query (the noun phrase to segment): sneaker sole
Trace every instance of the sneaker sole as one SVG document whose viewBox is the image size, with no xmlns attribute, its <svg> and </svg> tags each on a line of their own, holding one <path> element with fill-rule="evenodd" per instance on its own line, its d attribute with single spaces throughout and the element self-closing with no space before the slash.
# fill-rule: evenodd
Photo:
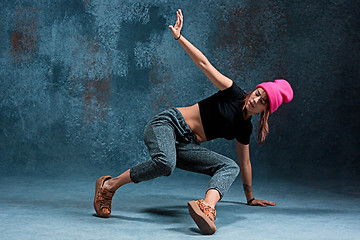
<svg viewBox="0 0 360 240">
<path fill-rule="evenodd" d="M 196 201 L 192 201 L 188 202 L 188 208 L 190 215 L 200 230 L 202 234 L 207 235 L 211 235 L 215 233 L 216 231 L 216 227 L 214 223 L 202 212 Z"/>
</svg>

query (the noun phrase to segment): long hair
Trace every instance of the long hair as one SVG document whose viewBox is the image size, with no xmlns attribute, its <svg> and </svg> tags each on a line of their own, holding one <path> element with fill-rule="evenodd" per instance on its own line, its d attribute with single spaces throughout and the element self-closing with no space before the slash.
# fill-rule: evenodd
<svg viewBox="0 0 360 240">
<path fill-rule="evenodd" d="M 270 106 L 268 102 L 267 101 L 264 111 L 260 113 L 259 122 L 258 128 L 257 135 L 258 144 L 261 146 L 265 140 L 269 132 L 268 120 L 270 112 Z M 244 104 L 242 109 L 243 117 L 245 118 L 247 111 L 246 107 L 249 101 L 251 95 L 256 89 L 253 90 L 253 91 L 246 95 L 245 99 L 243 100 Z"/>
</svg>

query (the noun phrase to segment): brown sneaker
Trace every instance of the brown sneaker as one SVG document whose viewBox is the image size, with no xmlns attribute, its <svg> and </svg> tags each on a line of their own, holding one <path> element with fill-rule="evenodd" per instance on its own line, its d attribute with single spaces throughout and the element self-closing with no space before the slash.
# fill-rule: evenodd
<svg viewBox="0 0 360 240">
<path fill-rule="evenodd" d="M 110 179 L 113 177 L 109 176 L 104 176 L 97 179 L 95 187 L 94 208 L 96 212 L 99 217 L 109 218 L 111 213 L 111 204 L 112 198 L 115 192 L 113 192 L 103 188 L 103 185 L 105 181 Z"/>
<path fill-rule="evenodd" d="M 195 222 L 202 233 L 203 234 L 210 235 L 215 233 L 216 231 L 216 227 L 214 223 L 214 222 L 216 218 L 216 210 L 204 204 L 202 198 L 201 200 L 193 201 L 188 202 L 188 208 L 190 215 Z"/>
</svg>

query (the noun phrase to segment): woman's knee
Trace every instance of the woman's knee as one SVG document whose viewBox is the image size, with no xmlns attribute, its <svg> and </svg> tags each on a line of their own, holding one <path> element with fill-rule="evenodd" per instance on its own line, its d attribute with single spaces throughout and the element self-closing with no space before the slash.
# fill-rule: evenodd
<svg viewBox="0 0 360 240">
<path fill-rule="evenodd" d="M 234 171 L 234 175 L 235 173 L 237 177 L 238 176 L 240 172 L 240 168 L 239 167 L 235 162 L 233 167 Z"/>
<path fill-rule="evenodd" d="M 147 146 L 147 142 L 153 140 L 154 136 L 154 134 L 151 123 L 150 122 L 145 126 L 144 130 L 143 135 L 143 137 L 144 142 Z"/>
<path fill-rule="evenodd" d="M 240 169 L 238 165 L 237 166 L 236 162 L 231 160 L 232 161 L 229 161 L 226 165 L 226 171 L 231 172 L 232 175 L 238 176 L 239 172 L 240 174 Z"/>
<path fill-rule="evenodd" d="M 176 166 L 176 165 L 175 161 L 170 161 L 172 160 L 161 157 L 153 157 L 152 159 L 155 163 L 158 169 L 161 174 L 161 175 L 166 176 L 170 176 L 171 174 L 174 170 Z"/>
</svg>

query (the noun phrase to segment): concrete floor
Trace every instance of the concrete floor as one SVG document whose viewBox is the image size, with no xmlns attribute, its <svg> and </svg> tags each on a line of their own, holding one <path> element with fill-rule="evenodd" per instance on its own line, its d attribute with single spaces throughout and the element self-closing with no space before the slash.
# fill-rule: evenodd
<svg viewBox="0 0 360 240">
<path fill-rule="evenodd" d="M 330 184 L 324 185 L 289 182 L 282 180 L 254 180 L 255 197 L 275 201 L 277 207 L 253 207 L 245 205 L 240 177 L 232 186 L 229 192 L 217 206 L 217 220 L 215 221 L 218 231 L 212 236 L 202 236 L 188 214 L 186 202 L 190 200 L 202 198 L 209 178 L 205 176 L 176 170 L 173 175 L 138 184 L 129 184 L 120 189 L 114 196 L 112 217 L 108 219 L 95 217 L 93 207 L 93 198 L 95 181 L 100 176 L 77 178 L 11 177 L 1 177 L 0 214 L 0 239 L 137 239 L 186 239 L 195 238 L 230 239 L 278 239 L 360 239 L 360 224 L 359 185 Z"/>
</svg>

